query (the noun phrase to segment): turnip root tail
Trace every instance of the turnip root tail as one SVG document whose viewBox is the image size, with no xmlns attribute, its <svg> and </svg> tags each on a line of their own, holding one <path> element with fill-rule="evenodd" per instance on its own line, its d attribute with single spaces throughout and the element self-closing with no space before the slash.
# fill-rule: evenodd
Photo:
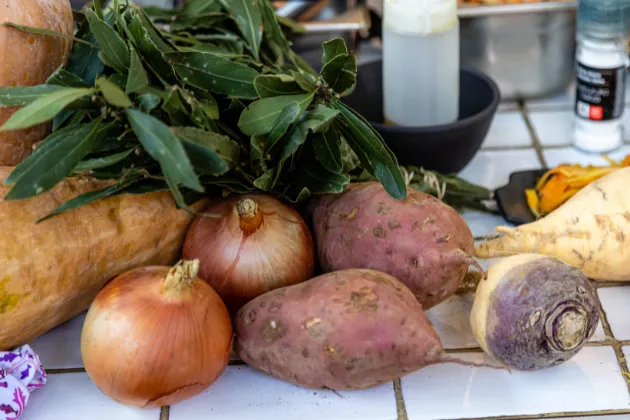
<svg viewBox="0 0 630 420">
<path fill-rule="evenodd" d="M 475 257 L 487 259 L 492 258 L 511 256 L 519 253 L 532 252 L 535 247 L 538 239 L 534 236 L 516 229 L 504 226 L 500 226 L 495 229 L 504 235 L 494 239 L 483 242 L 475 248 L 474 253 Z"/>
<path fill-rule="evenodd" d="M 506 366 L 487 363 L 468 362 L 455 357 L 445 355 L 440 361 L 442 363 L 449 363 L 472 367 L 483 367 L 492 369 L 497 370 L 507 370 L 510 374 L 512 373 L 510 368 Z"/>
</svg>

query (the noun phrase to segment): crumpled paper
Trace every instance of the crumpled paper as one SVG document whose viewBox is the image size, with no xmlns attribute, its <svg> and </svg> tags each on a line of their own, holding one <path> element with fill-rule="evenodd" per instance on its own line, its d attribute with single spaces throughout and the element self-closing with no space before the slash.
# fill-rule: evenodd
<svg viewBox="0 0 630 420">
<path fill-rule="evenodd" d="M 47 377 L 38 356 L 34 352 L 29 345 L 25 345 L 13 351 L 7 352 L 0 352 L 0 420 L 18 420 L 21 416 L 28 401 L 32 390 L 43 387 L 46 383 Z"/>
</svg>

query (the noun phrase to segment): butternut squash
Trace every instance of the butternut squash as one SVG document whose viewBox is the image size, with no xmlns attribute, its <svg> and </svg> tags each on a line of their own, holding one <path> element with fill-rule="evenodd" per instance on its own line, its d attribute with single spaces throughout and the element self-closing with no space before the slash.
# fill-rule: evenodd
<svg viewBox="0 0 630 420">
<path fill-rule="evenodd" d="M 35 222 L 64 202 L 81 194 L 108 186 L 108 182 L 84 177 L 73 177 L 65 180 L 48 192 L 33 198 L 16 201 L 0 201 L 0 350 L 6 350 L 28 342 L 86 310 L 108 280 L 131 269 L 149 265 L 173 265 L 179 258 L 186 232 L 193 219 L 190 213 L 177 209 L 169 191 L 112 197 L 57 215 L 38 224 Z M 14 168 L 0 167 L 0 197 L 4 197 L 9 189 L 1 184 Z M 193 209 L 200 210 L 205 203 L 201 201 Z"/>
<path fill-rule="evenodd" d="M 0 0 L 0 86 L 29 86 L 43 84 L 50 75 L 61 65 L 66 63 L 73 43 L 64 38 L 30 34 L 11 27 L 3 26 L 5 22 L 56 31 L 68 35 L 73 35 L 73 17 L 69 0 Z M 33 145 L 44 139 L 50 131 L 50 124 L 46 123 L 27 129 L 0 133 L 0 165 L 15 166 L 31 153 Z M 5 123 L 16 110 L 16 107 L 0 107 L 0 126 Z"/>
</svg>

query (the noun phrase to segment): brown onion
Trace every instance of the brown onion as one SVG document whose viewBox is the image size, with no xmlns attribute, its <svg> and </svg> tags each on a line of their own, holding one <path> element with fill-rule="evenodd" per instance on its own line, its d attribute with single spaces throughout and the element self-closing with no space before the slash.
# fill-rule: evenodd
<svg viewBox="0 0 630 420">
<path fill-rule="evenodd" d="M 297 211 L 270 196 L 262 194 L 251 194 L 233 196 L 212 205 L 205 211 L 217 217 L 199 216 L 189 230 L 184 244 L 183 257 L 187 259 L 200 259 L 200 277 L 206 280 L 218 293 L 227 305 L 229 310 L 234 313 L 243 305 L 254 298 L 271 290 L 309 280 L 314 274 L 314 248 L 312 236 L 304 221 Z"/>
<path fill-rule="evenodd" d="M 197 278 L 199 261 L 181 261 L 174 268 L 158 266 L 136 269 L 120 275 L 103 288 L 89 309 L 82 331 L 81 352 L 86 372 L 99 389 L 111 398 L 123 404 L 139 407 L 158 407 L 176 403 L 198 394 L 209 387 L 221 374 L 228 364 L 232 345 L 233 332 L 228 311 L 218 295 L 208 284 Z"/>
</svg>

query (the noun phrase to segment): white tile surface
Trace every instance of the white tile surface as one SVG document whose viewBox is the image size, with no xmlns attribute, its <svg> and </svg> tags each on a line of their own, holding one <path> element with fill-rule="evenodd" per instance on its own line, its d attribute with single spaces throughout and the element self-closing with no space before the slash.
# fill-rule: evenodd
<svg viewBox="0 0 630 420">
<path fill-rule="evenodd" d="M 565 147 L 567 148 L 544 149 L 543 154 L 549 168 L 550 167 L 554 167 L 560 164 L 564 163 L 588 165 L 605 166 L 609 163 L 599 154 L 590 154 L 571 147 Z M 609 158 L 619 161 L 628 154 L 630 154 L 630 146 L 624 146 L 613 153 L 608 154 Z"/>
<path fill-rule="evenodd" d="M 623 286 L 619 287 L 610 287 L 599 288 L 598 292 L 602 306 L 614 336 L 618 340 L 630 340 L 630 310 L 629 304 L 630 300 L 630 286 Z"/>
<path fill-rule="evenodd" d="M 464 418 L 509 415 L 532 415 L 557 412 L 576 412 L 612 409 L 629 409 L 630 398 L 626 384 L 621 375 L 614 351 L 611 347 L 585 347 L 574 358 L 560 366 L 535 372 L 512 372 L 448 364 L 429 366 L 402 379 L 402 389 L 409 420 Z M 478 362 L 491 362 L 483 353 L 456 355 L 464 360 Z"/>
<path fill-rule="evenodd" d="M 297 419 L 310 420 L 340 419 L 375 420 L 395 420 L 397 415 L 393 383 L 364 391 L 340 392 L 307 389 L 277 380 L 246 366 L 229 366 L 223 376 L 207 391 L 191 399 L 170 407 L 170 420 L 187 420 L 204 419 L 221 420 L 254 419 L 293 420 Z"/>
<path fill-rule="evenodd" d="M 496 113 L 486 138 L 482 146 L 484 148 L 513 147 L 524 147 L 532 145 L 532 139 L 524 119 L 520 112 Z"/>
<path fill-rule="evenodd" d="M 86 313 L 82 314 L 52 330 L 35 340 L 31 345 L 34 351 L 38 354 L 45 369 L 56 369 L 79 368 L 83 366 L 80 350 L 80 342 L 81 332 Z"/>
<path fill-rule="evenodd" d="M 573 132 L 575 124 L 575 118 L 572 111 L 558 110 L 548 110 L 544 111 L 537 111 L 529 112 L 529 117 L 533 127 L 542 146 L 547 146 L 570 145 L 573 139 Z"/>
<path fill-rule="evenodd" d="M 66 373 L 49 375 L 47 384 L 42 388 L 33 391 L 24 413 L 20 420 L 153 420 L 158 420 L 160 416 L 160 409 L 143 410 L 129 407 L 117 403 L 106 396 L 97 388 L 85 373 Z"/>
<path fill-rule="evenodd" d="M 537 169 L 542 168 L 534 149 L 525 149 L 523 150 L 490 150 L 480 151 L 474 158 L 458 175 L 463 178 L 476 184 L 482 185 L 491 189 L 495 189 L 508 183 L 510 174 L 520 170 Z"/>
</svg>

